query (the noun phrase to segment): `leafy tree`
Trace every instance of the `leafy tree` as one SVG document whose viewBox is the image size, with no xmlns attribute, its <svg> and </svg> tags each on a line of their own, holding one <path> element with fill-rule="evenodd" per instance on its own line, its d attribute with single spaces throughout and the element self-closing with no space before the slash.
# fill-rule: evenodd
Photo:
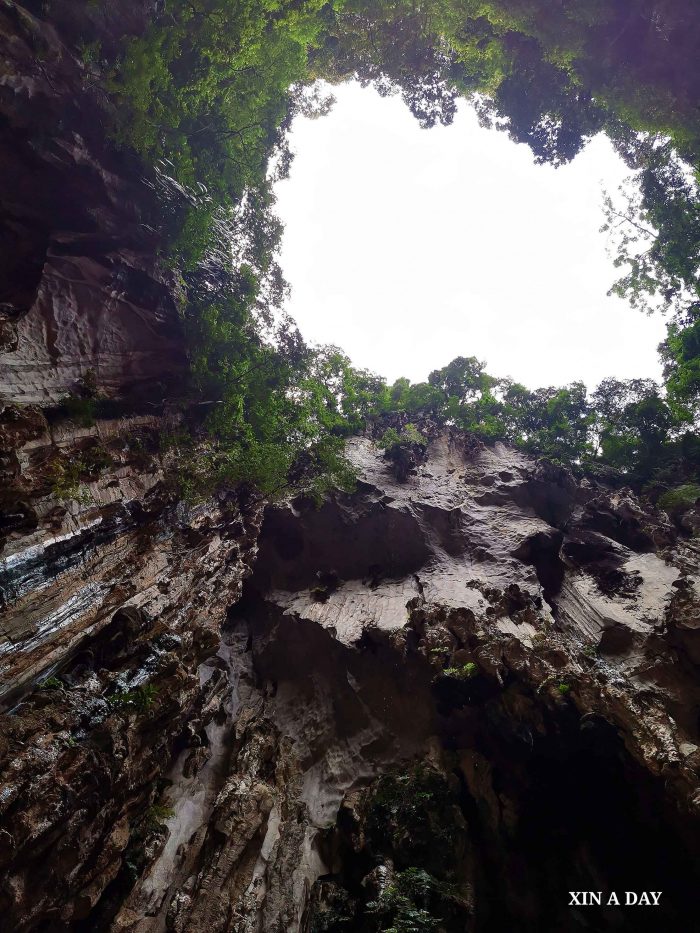
<svg viewBox="0 0 700 933">
<path fill-rule="evenodd" d="M 687 165 L 680 161 L 668 142 L 663 142 L 656 138 L 638 138 L 624 147 L 627 161 L 638 170 L 637 184 L 630 180 L 622 192 L 623 206 L 618 206 L 609 195 L 605 202 L 607 218 L 603 230 L 616 234 L 616 267 L 627 266 L 629 271 L 613 286 L 612 291 L 643 310 L 672 310 L 682 318 L 700 299 L 700 202 L 696 185 Z"/>
<path fill-rule="evenodd" d="M 435 370 L 429 374 L 428 382 L 441 390 L 446 401 L 453 398 L 460 404 L 466 404 L 479 398 L 484 390 L 488 390 L 495 381 L 484 372 L 485 364 L 472 357 L 467 358 L 457 357 L 451 363 L 439 370 Z"/>
<path fill-rule="evenodd" d="M 249 0 L 240 4 L 225 0 L 172 0 L 162 20 L 152 23 L 143 35 L 130 40 L 109 84 L 117 106 L 116 137 L 151 162 L 168 158 L 178 181 L 190 185 L 203 184 L 218 204 L 229 204 L 241 198 L 248 186 L 258 187 L 264 177 L 270 152 L 280 141 L 280 128 L 285 124 L 292 99 L 289 88 L 306 78 L 307 48 L 317 41 L 322 25 L 322 0 L 286 0 Z"/>
<path fill-rule="evenodd" d="M 659 506 L 667 511 L 672 515 L 681 514 L 694 506 L 700 499 L 700 485 L 694 484 L 687 484 L 672 489 L 663 494 L 659 499 Z"/>
<path fill-rule="evenodd" d="M 157 197 L 165 257 L 183 273 L 183 313 L 191 359 L 191 382 L 182 392 L 202 417 L 192 428 L 198 442 L 182 441 L 183 475 L 193 494 L 218 482 L 253 482 L 270 496 L 291 487 L 318 490 L 326 482 L 349 483 L 350 474 L 341 452 L 343 437 L 380 415 L 395 411 L 419 423 L 422 417 L 471 431 L 488 440 L 500 438 L 565 464 L 601 459 L 639 481 L 669 486 L 698 475 L 700 443 L 694 430 L 700 419 L 700 202 L 697 189 L 700 158 L 700 75 L 695 62 L 700 36 L 700 17 L 691 15 L 689 0 L 560 0 L 429 0 L 419 5 L 407 0 L 171 0 L 140 35 L 125 36 L 119 53 L 99 48 L 90 34 L 80 37 L 83 58 L 112 58 L 104 84 L 110 103 L 111 133 L 118 144 L 139 156 Z M 674 313 L 661 350 L 667 391 L 646 380 L 606 380 L 589 399 L 581 383 L 533 390 L 489 375 L 475 357 L 459 357 L 418 384 L 402 378 L 390 386 L 369 372 L 355 370 L 338 347 L 308 348 L 294 325 L 280 311 L 287 287 L 276 259 L 282 229 L 274 213 L 273 180 L 289 171 L 287 131 L 295 113 L 324 114 L 332 100 L 313 83 L 320 77 L 336 82 L 352 76 L 386 94 L 399 93 L 424 128 L 452 122 L 460 95 L 472 99 L 482 120 L 530 147 L 536 161 L 561 166 L 603 128 L 636 176 L 619 199 L 607 198 L 607 224 L 622 274 L 612 290 L 642 309 L 657 307 Z"/>
<path fill-rule="evenodd" d="M 389 3 L 372 0 L 348 0 L 334 8 L 330 28 L 322 46 L 311 54 L 312 73 L 332 81 L 354 78 L 364 86 L 372 84 L 383 97 L 399 92 L 411 112 L 423 127 L 433 127 L 437 122 L 447 126 L 454 118 L 459 90 L 454 80 L 455 58 L 447 43 L 443 41 L 439 30 L 441 5 L 433 0 L 419 6 L 407 0 L 393 0 Z"/>
<path fill-rule="evenodd" d="M 589 432 L 592 418 L 586 395 L 586 389 L 583 383 L 578 382 L 562 388 L 546 388 L 530 391 L 518 384 L 509 385 L 503 393 L 504 409 L 504 418 L 508 428 L 508 436 L 510 440 L 529 451 L 543 454 L 556 462 L 569 463 L 579 461 L 589 452 Z"/>
<path fill-rule="evenodd" d="M 590 90 L 580 86 L 568 73 L 545 58 L 542 49 L 535 40 L 516 33 L 506 34 L 503 41 L 510 63 L 510 69 L 490 95 L 479 101 L 477 107 L 482 124 L 506 130 L 513 141 L 528 144 L 538 164 L 547 163 L 557 166 L 567 163 L 576 156 L 590 139 L 604 128 L 606 114 L 594 100 Z"/>
<path fill-rule="evenodd" d="M 644 479 L 650 478 L 654 471 L 664 463 L 671 451 L 669 441 L 672 430 L 677 423 L 669 406 L 659 394 L 659 387 L 651 380 L 621 380 L 609 379 L 603 381 L 591 398 L 597 417 L 596 432 L 599 452 L 605 462 L 624 470 L 634 472 Z"/>
<path fill-rule="evenodd" d="M 696 425 L 700 419 L 700 304 L 688 312 L 689 323 L 685 327 L 673 321 L 669 326 L 667 339 L 659 347 L 664 365 L 664 373 L 669 401 L 679 419 Z"/>
</svg>

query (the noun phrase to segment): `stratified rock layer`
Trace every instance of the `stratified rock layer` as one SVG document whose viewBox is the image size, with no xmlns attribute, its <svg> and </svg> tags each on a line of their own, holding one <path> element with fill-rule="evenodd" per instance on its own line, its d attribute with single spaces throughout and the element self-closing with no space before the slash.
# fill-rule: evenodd
<svg viewBox="0 0 700 933">
<path fill-rule="evenodd" d="M 25 497 L 5 531 L 2 665 L 6 712 L 2 721 L 2 911 L 12 930 L 212 931 L 373 930 L 396 919 L 396 892 L 426 876 L 434 886 L 418 897 L 423 910 L 443 918 L 444 930 L 576 930 L 582 917 L 568 906 L 568 890 L 666 890 L 655 921 L 612 908 L 597 915 L 593 929 L 653 929 L 682 917 L 694 882 L 698 793 L 696 636 L 698 617 L 697 547 L 629 492 L 582 479 L 497 444 L 491 448 L 450 432 L 435 433 L 421 462 L 405 481 L 368 437 L 351 440 L 348 449 L 361 477 L 355 494 L 335 494 L 319 507 L 300 499 L 267 507 L 261 528 L 261 503 L 236 492 L 194 507 L 177 502 L 167 481 L 168 455 L 159 452 L 147 419 L 105 422 L 84 429 L 50 426 L 36 409 L 5 409 L 4 444 L 15 453 L 14 481 Z M 80 481 L 80 496 L 59 503 L 40 466 L 62 443 L 90 445 L 98 438 L 111 463 Z M 417 787 L 418 806 L 392 805 L 386 787 Z M 448 839 L 450 858 L 435 861 Z"/>
<path fill-rule="evenodd" d="M 137 419 L 118 424 L 98 423 L 84 434 L 94 434 L 110 464 L 58 500 L 54 487 L 39 480 L 31 487 L 34 463 L 56 455 L 56 437 L 49 432 L 33 437 L 29 453 L 19 446 L 23 466 L 14 483 L 25 488 L 19 516 L 32 518 L 5 529 L 0 575 L 5 603 L 0 619 L 0 695 L 7 711 L 0 719 L 0 806 L 2 831 L 0 904 L 7 929 L 77 929 L 87 918 L 126 864 L 138 865 L 148 854 L 147 832 L 159 826 L 153 804 L 163 778 L 182 749 L 189 749 L 194 760 L 205 757 L 206 731 L 229 693 L 225 669 L 215 657 L 228 605 L 237 600 L 255 552 L 261 514 L 260 502 L 240 492 L 223 493 L 209 502 L 189 506 L 177 501 L 165 478 L 166 457 L 145 452 L 154 426 Z"/>
<path fill-rule="evenodd" d="M 15 405 L 4 410 L 1 436 L 17 504 L 4 512 L 2 668 L 6 713 L 2 721 L 2 910 L 12 929 L 188 931 L 374 930 L 397 919 L 407 884 L 428 916 L 441 917 L 445 930 L 576 930 L 582 917 L 568 906 L 568 890 L 664 890 L 667 895 L 653 923 L 681 921 L 694 879 L 698 798 L 697 545 L 627 490 L 609 488 L 498 445 L 488 447 L 460 434 L 435 431 L 425 453 L 406 476 L 369 438 L 353 438 L 347 448 L 360 477 L 356 493 L 333 495 L 318 508 L 303 498 L 266 507 L 240 490 L 190 507 L 176 500 L 168 477 L 177 464 L 157 443 L 164 416 L 103 420 L 85 429 Z M 593 930 L 659 929 L 644 917 L 611 908 L 598 914 Z M 386 786 L 415 786 L 422 806 L 389 805 Z M 82 463 L 71 489 L 56 463 Z M 450 858 L 434 861 L 448 837 Z"/>
</svg>

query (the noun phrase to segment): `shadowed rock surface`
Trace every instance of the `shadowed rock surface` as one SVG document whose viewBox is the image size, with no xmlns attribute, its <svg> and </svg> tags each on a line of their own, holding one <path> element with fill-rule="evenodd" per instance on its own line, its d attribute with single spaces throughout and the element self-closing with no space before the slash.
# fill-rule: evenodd
<svg viewBox="0 0 700 933">
<path fill-rule="evenodd" d="M 414 475 L 402 482 L 370 438 L 353 438 L 348 447 L 361 477 L 356 493 L 334 495 L 319 508 L 301 499 L 268 506 L 260 528 L 261 505 L 234 495 L 193 509 L 158 499 L 158 484 L 134 494 L 135 475 L 118 483 L 120 519 L 109 522 L 115 503 L 71 506 L 82 559 L 73 561 L 71 538 L 42 531 L 42 504 L 29 499 L 39 524 L 8 536 L 5 670 L 11 707 L 3 719 L 3 910 L 15 929 L 289 931 L 383 929 L 411 905 L 449 930 L 658 929 L 659 920 L 681 923 L 695 879 L 698 790 L 698 685 L 694 659 L 698 606 L 695 544 L 677 536 L 663 513 L 648 512 L 630 491 L 608 489 L 500 446 L 483 448 L 448 432 L 435 435 Z M 610 908 L 592 915 L 567 907 L 569 890 L 663 890 L 662 906 L 652 913 Z"/>
<path fill-rule="evenodd" d="M 88 16 L 106 51 L 118 36 L 143 29 L 152 3 L 84 4 L 78 19 L 72 4 L 51 3 L 52 25 L 40 18 L 38 10 L 6 0 L 0 9 L 0 398 L 46 406 L 71 392 L 88 370 L 94 373 L 102 393 L 112 396 L 130 386 L 158 386 L 159 401 L 165 397 L 162 384 L 173 384 L 185 369 L 174 276 L 158 264 L 159 239 L 153 228 L 154 194 L 127 159 L 105 140 L 104 107 L 91 66 L 81 60 L 74 48 Z"/>
</svg>

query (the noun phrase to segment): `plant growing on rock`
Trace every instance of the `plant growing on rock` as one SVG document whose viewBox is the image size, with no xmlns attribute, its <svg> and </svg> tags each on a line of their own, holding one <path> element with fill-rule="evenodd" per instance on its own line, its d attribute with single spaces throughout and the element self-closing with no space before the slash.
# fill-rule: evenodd
<svg viewBox="0 0 700 933">
<path fill-rule="evenodd" d="M 60 403 L 60 410 L 65 417 L 82 427 L 90 427 L 94 425 L 101 397 L 96 375 L 93 369 L 87 369 L 76 382 L 76 391 L 65 396 Z"/>
<path fill-rule="evenodd" d="M 82 505 L 87 505 L 92 501 L 92 497 L 88 490 L 83 487 L 81 477 L 87 470 L 84 462 L 79 459 L 59 460 L 55 461 L 50 472 L 51 489 L 54 496 L 61 501 L 75 501 Z"/>
<path fill-rule="evenodd" d="M 152 684 L 145 684 L 133 690 L 117 693 L 109 697 L 107 701 L 112 708 L 118 710 L 133 710 L 139 713 L 145 712 L 152 707 L 155 702 L 158 692 L 158 688 Z"/>
<path fill-rule="evenodd" d="M 409 423 L 405 425 L 400 432 L 393 428 L 388 428 L 384 433 L 378 442 L 378 446 L 384 449 L 389 456 L 395 448 L 400 445 L 409 445 L 414 444 L 424 448 L 427 446 L 427 440 L 418 430 L 414 424 Z"/>
<path fill-rule="evenodd" d="M 93 476 L 98 476 L 104 471 L 114 464 L 114 459 L 107 449 L 103 445 L 98 443 L 82 452 L 81 459 L 85 472 Z"/>
<path fill-rule="evenodd" d="M 144 815 L 143 822 L 144 827 L 147 831 L 154 832 L 159 832 L 165 829 L 164 825 L 166 821 L 174 816 L 174 808 L 164 805 L 155 804 L 150 806 Z"/>
<path fill-rule="evenodd" d="M 694 507 L 700 499 L 700 485 L 692 483 L 679 486 L 664 493 L 658 500 L 658 505 L 673 516 L 678 515 Z"/>
<path fill-rule="evenodd" d="M 427 871 L 437 875 L 449 872 L 450 866 L 457 859 L 461 844 L 460 827 L 463 822 L 460 811 L 444 776 L 429 766 L 420 763 L 408 771 L 388 773 L 380 778 L 368 802 L 367 830 L 371 841 L 381 850 L 385 850 L 388 842 L 398 866 L 421 864 Z"/>
<path fill-rule="evenodd" d="M 61 407 L 66 417 L 81 427 L 90 427 L 94 426 L 96 417 L 96 400 L 92 398 L 87 398 L 76 395 L 66 395 L 61 402 Z"/>
<path fill-rule="evenodd" d="M 42 690 L 63 689 L 65 685 L 57 676 L 51 676 L 39 684 L 38 689 Z"/>
<path fill-rule="evenodd" d="M 427 446 L 427 441 L 413 424 L 406 424 L 400 432 L 393 428 L 387 429 L 377 444 L 385 450 L 384 457 L 392 462 L 395 474 L 399 482 L 405 482 L 410 474 L 415 472 L 416 468 L 422 459 Z"/>
<path fill-rule="evenodd" d="M 394 883 L 388 885 L 382 890 L 378 899 L 367 904 L 367 913 L 382 918 L 382 930 L 386 933 L 429 933 L 441 929 L 441 918 L 435 916 L 430 910 L 431 902 L 438 900 L 434 894 L 444 894 L 439 883 L 430 874 L 419 868 L 412 867 L 397 874 Z"/>
<path fill-rule="evenodd" d="M 475 662 L 468 662 L 460 667 L 452 667 L 444 669 L 443 673 L 445 676 L 460 680 L 470 680 L 478 674 L 478 667 Z"/>
</svg>

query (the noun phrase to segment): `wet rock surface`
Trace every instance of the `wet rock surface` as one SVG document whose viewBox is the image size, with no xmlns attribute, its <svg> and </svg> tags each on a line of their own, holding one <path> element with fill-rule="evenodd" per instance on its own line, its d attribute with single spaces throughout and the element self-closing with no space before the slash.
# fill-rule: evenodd
<svg viewBox="0 0 700 933">
<path fill-rule="evenodd" d="M 413 911 L 442 919 L 436 929 L 658 929 L 659 915 L 649 918 L 610 909 L 591 919 L 567 908 L 565 891 L 645 887 L 668 891 L 663 917 L 681 922 L 689 907 L 698 798 L 697 683 L 691 633 L 698 617 L 697 547 L 676 535 L 664 514 L 645 509 L 631 491 L 608 489 L 500 446 L 475 448 L 448 433 L 435 437 L 413 478 L 399 477 L 369 439 L 351 440 L 350 454 L 362 476 L 357 493 L 327 501 L 319 510 L 301 500 L 268 508 L 247 600 L 237 609 L 247 628 L 256 671 L 276 692 L 307 668 L 312 653 L 317 683 L 328 677 L 329 656 L 315 653 L 320 628 L 341 648 L 346 674 L 332 670 L 333 707 L 318 734 L 342 734 L 354 749 L 344 757 L 363 766 L 349 785 L 329 771 L 323 780 L 327 795 L 335 783 L 344 796 L 332 831 L 325 821 L 315 823 L 325 864 L 306 910 L 303 929 L 378 930 Z M 366 802 L 354 813 L 356 795 L 371 797 L 386 773 L 408 783 L 417 761 L 442 776 L 461 814 L 459 852 L 449 870 L 437 871 L 429 856 L 421 860 L 385 839 L 366 840 Z M 425 831 L 423 805 L 417 805 L 399 829 L 409 841 Z M 383 901 L 373 879 L 380 869 L 394 876 Z M 363 743 L 365 724 L 375 719 L 382 726 L 371 746 Z M 302 658 L 292 648 L 299 625 L 307 627 Z M 444 833 L 437 828 L 425 851 L 441 850 Z M 295 706 L 295 726 L 304 721 L 302 748 L 308 744 L 310 727 Z M 347 680 L 358 701 L 342 701 Z M 370 661 L 379 661 L 379 677 L 370 675 Z M 415 872 L 428 872 L 429 882 L 416 882 Z"/>
<path fill-rule="evenodd" d="M 230 614 L 217 655 L 202 668 L 220 675 L 215 714 L 205 727 L 201 748 L 182 750 L 161 781 L 164 837 L 134 873 L 123 868 L 92 913 L 94 928 L 128 930 L 380 930 L 418 917 L 428 930 L 657 930 L 659 923 L 683 922 L 695 881 L 697 798 L 697 679 L 692 654 L 681 639 L 697 617 L 697 580 L 687 572 L 695 553 L 692 541 L 676 539 L 663 514 L 645 511 L 630 491 L 611 491 L 573 478 L 499 445 L 466 453 L 460 439 L 446 434 L 435 437 L 413 479 L 400 481 L 370 439 L 351 440 L 350 453 L 362 475 L 357 493 L 333 497 L 318 509 L 302 500 L 267 507 L 252 577 Z M 568 908 L 569 890 L 637 890 L 665 890 L 663 905 L 652 916 L 611 908 L 593 916 Z M 631 515 L 663 548 L 639 551 L 589 528 L 592 502 L 601 503 L 623 528 L 615 537 L 629 540 Z M 555 483 L 556 526 L 542 517 L 546 481 Z"/>
<path fill-rule="evenodd" d="M 51 25 L 43 19 L 41 4 L 24 6 L 7 0 L 0 9 L 0 400 L 48 405 L 75 391 L 76 384 L 88 371 L 94 373 L 101 392 L 112 397 L 137 384 L 153 388 L 162 401 L 165 386 L 175 384 L 185 371 L 175 279 L 158 261 L 159 239 L 153 227 L 156 207 L 152 192 L 128 158 L 106 137 L 106 101 L 100 98 L 94 69 L 101 67 L 81 58 L 81 31 L 88 17 L 106 52 L 117 36 L 143 29 L 150 11 L 147 3 L 86 4 L 77 18 L 74 4 L 51 3 Z"/>
<path fill-rule="evenodd" d="M 7 711 L 2 720 L 3 913 L 17 930 L 240 931 L 382 930 L 416 916 L 432 930 L 639 930 L 682 921 L 695 879 L 698 790 L 697 545 L 625 489 L 609 489 L 500 446 L 469 444 L 451 432 L 436 433 L 412 476 L 400 477 L 370 438 L 352 438 L 348 450 L 360 477 L 356 493 L 333 495 L 319 507 L 301 498 L 266 506 L 238 491 L 189 508 L 173 499 L 167 481 L 167 456 L 148 443 L 149 422 L 100 422 L 83 432 L 50 426 L 35 409 L 4 417 L 5 445 L 16 453 L 14 484 L 24 492 L 4 531 L 3 681 Z M 112 454 L 109 466 L 79 481 L 89 494 L 63 502 L 35 478 L 36 460 L 67 436 L 72 446 L 96 435 Z M 654 918 L 611 908 L 592 916 L 568 908 L 567 890 L 665 890 Z M 142 439 L 133 451 L 123 430 Z"/>
<path fill-rule="evenodd" d="M 229 699 L 229 680 L 215 658 L 228 605 L 237 600 L 254 556 L 261 515 L 261 502 L 234 490 L 194 506 L 177 502 L 165 478 L 166 465 L 161 455 L 145 456 L 143 442 L 134 454 L 120 433 L 113 436 L 111 465 L 58 503 L 54 490 L 30 487 L 31 470 L 20 477 L 36 522 L 9 530 L 0 557 L 0 569 L 5 603 L 0 618 L 0 692 L 5 711 L 0 717 L 0 801 L 2 833 L 0 904 L 8 929 L 93 929 L 100 922 L 91 915 L 127 872 L 131 880 L 163 841 L 163 807 L 156 804 L 166 775 L 184 750 L 195 761 L 206 760 L 207 731 Z M 132 422 L 126 426 L 133 441 L 137 429 L 144 440 L 152 426 Z M 95 429 L 106 442 L 114 425 L 97 424 Z"/>
</svg>

